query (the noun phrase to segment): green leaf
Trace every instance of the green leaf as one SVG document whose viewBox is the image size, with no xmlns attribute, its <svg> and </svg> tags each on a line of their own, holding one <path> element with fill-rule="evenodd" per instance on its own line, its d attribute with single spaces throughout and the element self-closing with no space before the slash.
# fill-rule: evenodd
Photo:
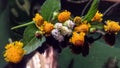
<svg viewBox="0 0 120 68">
<path fill-rule="evenodd" d="M 59 57 L 58 55 L 58 60 L 59 68 L 70 68 L 68 67 L 70 63 L 70 62 L 73 58 L 74 55 L 73 55 L 68 47 L 64 49 L 63 49 L 62 53 L 60 53 Z M 82 67 L 78 67 L 76 68 L 80 68 Z M 73 68 L 72 65 L 71 68 Z M 64 62 L 64 63 L 63 64 L 63 62 Z"/>
<path fill-rule="evenodd" d="M 88 52 L 90 52 L 88 56 L 87 57 L 83 57 L 80 53 L 80 55 L 76 55 L 72 53 L 71 52 L 69 48 L 65 48 L 62 52 L 58 58 L 58 60 L 59 68 L 70 68 L 68 67 L 75 68 L 103 68 L 104 63 L 107 62 L 108 58 L 113 57 L 113 58 L 116 57 L 116 60 L 117 58 L 119 62 L 120 55 L 119 52 L 120 54 L 120 49 L 115 47 L 111 47 L 107 45 L 106 44 L 103 40 L 98 40 L 100 41 L 96 41 L 90 48 L 90 51 Z M 120 63 L 118 63 L 118 66 L 120 66 Z"/>
<path fill-rule="evenodd" d="M 120 32 L 118 32 L 118 34 L 116 36 L 116 41 L 114 46 L 118 48 L 120 48 Z"/>
<path fill-rule="evenodd" d="M 32 25 L 30 25 L 24 30 L 23 39 L 24 45 L 25 45 L 30 42 L 30 41 L 33 37 L 34 39 L 35 33 L 38 29 L 33 23 Z"/>
<path fill-rule="evenodd" d="M 53 15 L 53 12 L 56 11 L 60 10 L 61 6 L 60 4 L 60 0 L 46 0 L 44 4 L 42 5 L 41 10 L 41 14 L 46 21 L 50 21 Z"/>
<path fill-rule="evenodd" d="M 23 48 L 26 50 L 26 54 L 28 54 L 32 52 L 38 48 L 38 47 L 42 45 L 43 42 L 45 42 L 45 37 L 44 36 L 40 39 L 39 39 L 35 37 L 31 39 L 31 41 Z"/>
<path fill-rule="evenodd" d="M 35 37 L 35 33 L 38 29 L 37 28 L 33 23 L 32 25 L 30 25 L 25 29 L 23 38 L 24 46 L 25 44 L 24 49 L 26 50 L 26 54 L 28 54 L 32 52 L 38 48 L 38 47 L 42 45 L 42 44 L 45 40 L 45 37 L 41 37 L 41 39 L 39 39 Z"/>
<path fill-rule="evenodd" d="M 10 22 L 9 19 L 9 7 L 7 4 L 5 8 L 5 5 L 2 5 L 5 3 L 1 4 L 3 2 L 1 1 L 0 0 L 0 32 L 1 30 L 0 35 L 0 68 L 5 68 L 3 67 L 7 64 L 6 63 L 3 56 L 5 54 L 3 54 L 5 50 L 4 46 L 5 48 L 5 46 L 8 42 L 8 38 L 10 38 L 10 32 L 9 27 L 10 29 L 9 22 Z M 4 10 L 1 8 L 2 7 L 4 7 Z"/>
<path fill-rule="evenodd" d="M 86 20 L 89 22 L 90 20 L 91 22 L 91 20 L 97 11 L 98 5 L 100 0 L 93 0 L 93 2 L 88 12 L 83 19 L 83 21 Z"/>
<path fill-rule="evenodd" d="M 91 24 L 91 28 L 102 29 L 103 29 L 104 24 L 102 23 L 96 22 L 92 22 Z"/>
</svg>

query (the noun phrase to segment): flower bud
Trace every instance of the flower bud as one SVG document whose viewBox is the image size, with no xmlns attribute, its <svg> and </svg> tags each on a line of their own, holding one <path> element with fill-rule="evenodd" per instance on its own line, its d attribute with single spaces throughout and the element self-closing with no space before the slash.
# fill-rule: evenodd
<svg viewBox="0 0 120 68">
<path fill-rule="evenodd" d="M 58 14 L 58 12 L 56 11 L 55 12 L 54 10 L 53 15 L 55 18 Z"/>
<path fill-rule="evenodd" d="M 42 35 L 41 31 L 36 31 L 35 35 L 37 38 L 41 38 L 42 36 Z"/>
<path fill-rule="evenodd" d="M 92 27 L 91 29 L 90 27 L 90 32 L 95 32 L 96 30 L 96 28 Z"/>
</svg>

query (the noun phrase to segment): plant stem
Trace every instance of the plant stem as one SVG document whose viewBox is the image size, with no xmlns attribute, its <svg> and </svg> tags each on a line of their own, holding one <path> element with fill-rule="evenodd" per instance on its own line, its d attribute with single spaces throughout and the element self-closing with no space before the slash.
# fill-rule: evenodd
<svg viewBox="0 0 120 68">
<path fill-rule="evenodd" d="M 103 14 L 104 17 L 110 10 L 111 12 L 111 8 L 112 9 L 118 5 L 119 5 L 119 2 L 117 2 L 115 3 L 108 8 Z"/>
<path fill-rule="evenodd" d="M 16 29 L 27 26 L 34 23 L 32 20 L 31 22 L 30 22 L 23 24 L 13 27 L 10 29 L 12 30 Z"/>
<path fill-rule="evenodd" d="M 83 16 L 86 10 L 89 6 L 92 1 L 93 0 L 88 1 L 88 2 L 84 8 L 81 14 L 81 16 Z"/>
</svg>

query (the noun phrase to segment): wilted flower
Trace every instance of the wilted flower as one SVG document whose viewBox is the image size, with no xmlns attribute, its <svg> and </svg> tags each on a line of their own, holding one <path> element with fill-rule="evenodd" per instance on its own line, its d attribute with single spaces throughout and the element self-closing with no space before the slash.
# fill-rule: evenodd
<svg viewBox="0 0 120 68">
<path fill-rule="evenodd" d="M 51 33 L 53 36 L 57 36 L 61 34 L 60 33 L 58 29 L 53 29 L 51 32 Z"/>
<path fill-rule="evenodd" d="M 51 33 L 54 38 L 60 42 L 61 42 L 65 39 L 64 38 L 60 33 L 58 29 L 53 29 Z"/>
<path fill-rule="evenodd" d="M 71 12 L 70 12 L 66 10 L 58 14 L 58 21 L 62 23 L 69 19 L 71 14 Z"/>
<path fill-rule="evenodd" d="M 53 26 L 57 29 L 63 28 L 61 27 L 63 26 L 62 23 L 57 23 Z"/>
<path fill-rule="evenodd" d="M 64 37 L 61 35 L 60 35 L 55 39 L 59 40 L 57 41 L 60 42 L 64 41 Z"/>
<path fill-rule="evenodd" d="M 70 28 L 67 34 L 69 37 L 72 33 L 72 30 Z"/>
<path fill-rule="evenodd" d="M 75 25 L 78 25 L 82 23 L 82 21 L 81 17 L 77 16 L 74 18 L 74 22 L 77 24 Z"/>
<path fill-rule="evenodd" d="M 61 34 L 65 36 L 65 35 L 69 35 L 68 36 L 72 33 L 72 30 L 65 26 L 61 26 L 63 27 L 60 29 Z"/>
<path fill-rule="evenodd" d="M 120 29 L 119 22 L 111 21 L 112 20 L 107 20 L 106 25 L 104 25 L 105 32 L 106 31 L 110 33 L 115 33 L 116 34 L 119 30 L 120 32 Z"/>
<path fill-rule="evenodd" d="M 6 50 L 4 54 L 5 59 L 7 62 L 18 63 L 21 61 L 24 55 L 25 51 L 22 47 L 23 47 L 23 43 L 18 41 L 14 41 L 16 42 L 13 42 L 9 44 L 7 44 L 5 48 Z"/>
<path fill-rule="evenodd" d="M 74 29 L 72 28 L 76 25 L 75 24 L 72 20 L 68 20 L 66 21 L 65 21 L 64 25 L 71 29 Z"/>
</svg>

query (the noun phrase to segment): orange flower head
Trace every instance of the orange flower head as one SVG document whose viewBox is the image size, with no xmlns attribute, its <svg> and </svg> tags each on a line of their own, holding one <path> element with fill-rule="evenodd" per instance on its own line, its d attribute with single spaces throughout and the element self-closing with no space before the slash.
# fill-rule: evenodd
<svg viewBox="0 0 120 68">
<path fill-rule="evenodd" d="M 82 32 L 87 33 L 89 30 L 90 24 L 88 23 L 89 24 L 83 23 L 79 25 L 80 26 L 75 27 L 75 31 L 78 32 Z"/>
<path fill-rule="evenodd" d="M 91 21 L 97 22 L 101 22 L 103 19 L 102 20 L 103 14 L 98 11 L 97 11 L 95 15 L 92 19 Z"/>
<path fill-rule="evenodd" d="M 73 34 L 70 40 L 71 43 L 76 46 L 83 46 L 84 44 L 84 39 L 85 33 L 83 32 L 79 33 L 75 32 L 73 32 Z"/>
<path fill-rule="evenodd" d="M 116 35 L 119 30 L 120 32 L 120 29 L 119 22 L 111 21 L 112 20 L 107 20 L 106 23 L 106 25 L 104 25 L 104 30 L 110 33 L 115 33 Z"/>
<path fill-rule="evenodd" d="M 58 14 L 58 21 L 62 23 L 69 19 L 71 14 L 71 12 L 70 12 L 66 10 Z"/>
<path fill-rule="evenodd" d="M 42 27 L 44 28 L 40 30 L 44 30 L 42 31 L 46 33 L 46 34 L 50 34 L 54 27 L 54 25 L 46 21 L 44 21 L 44 23 Z"/>
<path fill-rule="evenodd" d="M 44 23 L 43 17 L 38 13 L 37 12 L 34 19 L 33 17 L 33 22 L 34 20 L 35 24 L 38 28 Z"/>
<path fill-rule="evenodd" d="M 18 41 L 14 41 L 16 42 L 13 42 L 9 44 L 7 44 L 7 46 L 5 48 L 6 50 L 4 54 L 5 59 L 7 62 L 18 63 L 21 61 L 25 53 L 25 50 L 21 47 L 23 47 L 23 43 Z"/>
</svg>

